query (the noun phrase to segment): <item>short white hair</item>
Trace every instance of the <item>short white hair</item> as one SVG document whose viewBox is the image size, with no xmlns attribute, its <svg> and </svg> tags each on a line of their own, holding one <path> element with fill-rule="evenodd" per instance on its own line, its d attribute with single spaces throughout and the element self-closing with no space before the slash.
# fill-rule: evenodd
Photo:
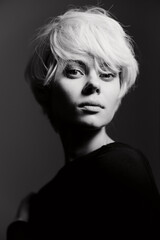
<svg viewBox="0 0 160 240">
<path fill-rule="evenodd" d="M 37 53 L 40 58 L 48 69 L 44 82 L 48 82 L 52 78 L 55 65 L 55 61 L 50 62 L 49 66 L 46 66 L 43 56 L 45 53 L 45 46 L 47 48 L 49 47 L 57 63 L 61 60 L 70 60 L 77 59 L 78 56 L 83 56 L 88 55 L 92 56 L 96 59 L 101 59 L 114 71 L 121 69 L 122 73 L 122 81 L 127 83 L 127 88 L 129 88 L 134 84 L 138 71 L 138 66 L 133 49 L 131 39 L 129 35 L 125 33 L 122 27 L 117 20 L 113 19 L 107 11 L 102 8 L 98 7 L 91 7 L 93 8 L 79 9 L 72 9 L 61 15 L 55 18 L 49 23 L 41 29 L 40 35 L 38 37 L 40 44 Z"/>
<path fill-rule="evenodd" d="M 138 65 L 135 56 L 131 37 L 126 33 L 120 23 L 111 16 L 109 12 L 102 8 L 98 7 L 92 7 L 88 8 L 81 8 L 71 9 L 64 13 L 64 14 L 52 19 L 48 24 L 41 28 L 37 38 L 38 43 L 35 49 L 35 51 L 26 71 L 27 75 L 26 76 L 30 81 L 34 94 L 36 98 L 46 112 L 49 104 L 49 91 L 50 82 L 54 80 L 54 76 L 57 66 L 64 61 L 73 60 L 79 60 L 79 57 L 91 56 L 98 64 L 103 62 L 113 71 L 120 72 L 121 87 L 123 87 L 123 91 L 122 98 L 135 82 L 138 72 Z"/>
</svg>

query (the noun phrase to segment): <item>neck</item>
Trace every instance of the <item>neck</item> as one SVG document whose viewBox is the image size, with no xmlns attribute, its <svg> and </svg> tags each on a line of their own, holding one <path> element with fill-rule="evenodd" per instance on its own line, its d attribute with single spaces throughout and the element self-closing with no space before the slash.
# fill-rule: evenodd
<svg viewBox="0 0 160 240">
<path fill-rule="evenodd" d="M 76 158 L 87 154 L 103 146 L 112 142 L 114 141 L 108 136 L 106 132 L 105 127 L 103 127 L 100 129 L 93 130 L 81 128 L 78 127 L 78 129 L 72 126 L 72 128 L 66 128 L 59 132 L 62 142 L 64 149 L 66 162 L 72 161 Z"/>
</svg>

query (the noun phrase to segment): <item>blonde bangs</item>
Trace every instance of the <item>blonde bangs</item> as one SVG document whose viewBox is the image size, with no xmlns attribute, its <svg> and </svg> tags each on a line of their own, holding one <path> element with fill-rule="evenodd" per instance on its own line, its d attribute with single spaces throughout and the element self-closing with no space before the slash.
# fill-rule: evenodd
<svg viewBox="0 0 160 240">
<path fill-rule="evenodd" d="M 108 12 L 103 9 L 95 7 L 87 10 L 79 9 L 72 9 L 54 19 L 42 29 L 39 39 L 44 48 L 44 52 L 42 52 L 42 47 L 38 57 L 42 59 L 47 72 L 46 76 L 44 80 L 44 84 L 48 84 L 54 77 L 57 65 L 63 61 L 72 60 L 82 60 L 89 56 L 93 58 L 97 63 L 104 62 L 112 71 L 117 72 L 121 70 L 122 82 L 127 85 L 127 90 L 134 84 L 138 71 L 138 64 L 135 58 L 134 51 L 132 45 L 132 40 L 129 35 L 127 35 L 119 23 L 110 16 Z M 51 61 L 47 62 L 47 67 L 45 64 L 45 48 L 50 50 L 50 55 L 52 55 Z"/>
</svg>

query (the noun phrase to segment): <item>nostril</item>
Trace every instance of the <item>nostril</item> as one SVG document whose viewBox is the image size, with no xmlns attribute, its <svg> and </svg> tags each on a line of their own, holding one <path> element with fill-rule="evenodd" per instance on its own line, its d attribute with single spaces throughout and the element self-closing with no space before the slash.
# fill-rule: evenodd
<svg viewBox="0 0 160 240">
<path fill-rule="evenodd" d="M 100 87 L 98 85 L 94 85 L 91 83 L 87 83 L 82 90 L 82 94 L 87 95 L 88 95 L 92 94 L 96 92 L 98 94 L 100 94 Z"/>
</svg>

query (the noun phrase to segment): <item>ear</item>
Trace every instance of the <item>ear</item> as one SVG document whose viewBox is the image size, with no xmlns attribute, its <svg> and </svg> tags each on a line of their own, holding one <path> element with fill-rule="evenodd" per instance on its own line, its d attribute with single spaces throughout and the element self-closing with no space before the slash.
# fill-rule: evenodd
<svg viewBox="0 0 160 240">
<path fill-rule="evenodd" d="M 124 82 L 123 83 L 121 86 L 119 96 L 120 100 L 123 96 L 124 98 L 125 93 L 126 95 L 127 89 L 127 84 L 128 83 Z"/>
</svg>

